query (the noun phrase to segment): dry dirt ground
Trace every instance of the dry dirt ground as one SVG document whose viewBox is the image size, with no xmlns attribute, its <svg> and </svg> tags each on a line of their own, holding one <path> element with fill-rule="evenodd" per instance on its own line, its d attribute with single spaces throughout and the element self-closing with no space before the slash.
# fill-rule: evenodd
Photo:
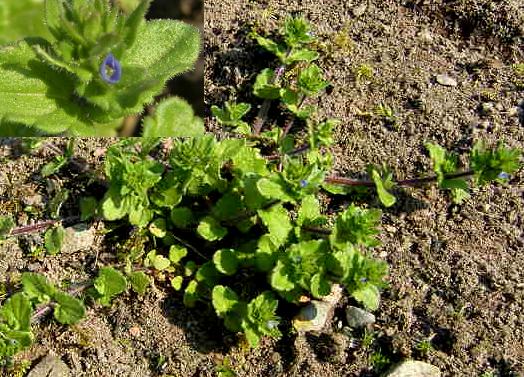
<svg viewBox="0 0 524 377">
<path fill-rule="evenodd" d="M 340 331 L 339 324 L 345 325 L 343 300 L 327 333 L 296 337 L 292 332 L 279 341 L 267 340 L 256 350 L 245 349 L 236 337 L 226 331 L 210 309 L 186 310 L 180 296 L 156 286 L 141 298 L 131 294 L 117 299 L 112 308 L 89 307 L 86 320 L 70 328 L 46 321 L 35 328 L 37 340 L 34 346 L 19 357 L 35 362 L 52 350 L 71 368 L 73 377 L 217 376 L 217 368 L 226 358 L 238 376 L 379 376 L 388 364 L 410 357 L 439 366 L 444 376 L 524 376 L 524 174 L 521 170 L 508 184 L 474 190 L 472 197 L 461 206 L 452 206 L 446 195 L 432 187 L 400 191 L 398 204 L 384 212 L 382 242 L 373 252 L 390 263 L 390 287 L 385 290 L 375 325 L 368 333 Z M 320 61 L 334 87 L 317 101 L 323 115 L 342 119 L 336 137 L 336 172 L 355 177 L 370 163 L 387 163 L 399 178 L 416 176 L 430 168 L 423 142 L 433 140 L 459 153 L 468 150 L 476 139 L 485 138 L 491 143 L 504 139 L 510 146 L 524 148 L 524 109 L 522 85 L 511 66 L 524 60 L 522 45 L 524 22 L 524 5 L 516 1 L 413 1 L 373 0 L 368 2 L 335 0 L 277 1 L 222 0 L 205 2 L 205 107 L 231 99 L 261 102 L 251 97 L 249 88 L 259 70 L 275 63 L 247 37 L 252 25 L 270 32 L 290 13 L 301 13 L 312 23 L 324 54 Z M 100 190 L 85 174 L 72 169 L 49 180 L 40 178 L 39 169 L 54 156 L 45 148 L 28 154 L 20 149 L 20 140 L 4 139 L 0 142 L 0 214 L 16 212 L 19 225 L 30 219 L 21 209 L 29 203 L 41 209 L 53 197 L 53 190 L 62 185 L 73 193 L 63 210 L 64 215 L 75 214 L 78 195 L 86 190 L 95 193 Z M 31 245 L 41 243 L 41 235 L 37 234 L 0 245 L 0 280 L 4 281 L 25 270 L 42 272 L 55 281 L 81 280 L 95 276 L 98 259 L 114 252 L 114 247 L 100 237 L 89 247 L 74 253 L 37 258 L 27 255 Z M 77 139 L 76 156 L 94 171 L 100 170 L 104 150 L 114 139 Z M 364 115 L 382 102 L 396 110 L 396 127 L 386 126 L 379 118 Z M 372 67 L 375 74 L 369 80 L 356 80 L 356 69 L 364 63 Z M 435 75 L 444 73 L 458 81 L 454 88 L 436 84 Z M 66 140 L 55 139 L 51 142 L 62 148 Z M 209 120 L 209 129 L 217 129 L 213 121 Z"/>
</svg>

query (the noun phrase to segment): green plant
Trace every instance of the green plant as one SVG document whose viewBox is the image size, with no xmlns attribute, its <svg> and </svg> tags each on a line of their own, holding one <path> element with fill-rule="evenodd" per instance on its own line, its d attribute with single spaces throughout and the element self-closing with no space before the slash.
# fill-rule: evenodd
<svg viewBox="0 0 524 377">
<path fill-rule="evenodd" d="M 434 349 L 430 339 L 423 339 L 416 344 L 415 348 L 421 355 L 426 356 Z"/>
<path fill-rule="evenodd" d="M 375 109 L 374 111 L 376 115 L 382 119 L 386 124 L 390 125 L 395 126 L 397 121 L 397 117 L 393 109 L 388 105 L 384 103 L 380 103 Z"/>
<path fill-rule="evenodd" d="M 304 298 L 321 298 L 329 295 L 334 284 L 342 285 L 350 296 L 367 309 L 376 310 L 379 306 L 381 289 L 386 287 L 387 264 L 372 257 L 369 250 L 377 245 L 381 211 L 369 205 L 346 204 L 337 212 L 321 206 L 319 195 L 348 195 L 354 188 L 375 190 L 382 205 L 391 206 L 397 202 L 393 192 L 397 187 L 408 187 L 437 182 L 442 189 L 451 189 L 453 197 L 463 197 L 469 185 L 468 178 L 475 184 L 506 180 L 520 165 L 520 152 L 500 145 L 492 150 L 479 143 L 472 149 L 469 170 L 458 170 L 458 157 L 435 144 L 427 144 L 435 174 L 415 179 L 395 180 L 392 171 L 385 166 L 369 166 L 369 179 L 355 179 L 331 175 L 333 159 L 330 149 L 337 120 L 321 119 L 315 107 L 302 108 L 302 103 L 311 97 L 320 95 L 327 85 L 321 67 L 311 62 L 319 55 L 309 48 L 314 39 L 305 20 L 289 18 L 278 40 L 255 36 L 261 45 L 276 54 L 283 68 L 274 73 L 262 71 L 254 84 L 259 94 L 264 93 L 262 109 L 273 97 L 283 105 L 287 114 L 304 127 L 303 133 L 291 134 L 291 123 L 262 129 L 268 114 L 260 113 L 251 125 L 245 118 L 251 109 L 249 104 L 228 102 L 223 108 L 212 107 L 218 122 L 241 135 L 220 140 L 205 134 L 201 122 L 190 112 L 183 112 L 186 128 L 177 123 L 178 115 L 168 104 L 143 120 L 147 128 L 171 127 L 178 137 L 170 140 L 169 149 L 158 136 L 124 139 L 107 149 L 104 170 L 107 189 L 102 198 L 86 197 L 79 203 L 83 220 L 102 217 L 117 231 L 109 235 L 117 239 L 119 224 L 132 230 L 117 246 L 118 265 L 103 267 L 87 292 L 102 306 L 111 306 L 114 298 L 131 288 L 141 295 L 154 278 L 182 292 L 185 306 L 211 305 L 229 330 L 243 333 L 251 346 L 257 346 L 263 336 L 280 337 L 280 323 L 289 319 L 281 310 L 281 303 L 300 305 Z M 16 227 L 12 219 L 0 218 L 0 228 L 4 236 L 14 236 L 25 231 L 47 229 L 61 223 L 58 219 L 23 227 Z M 53 212 L 56 218 L 65 194 L 59 194 Z M 372 365 L 385 365 L 387 360 L 378 352 Z M 373 334 L 366 334 L 362 343 L 373 343 Z M 293 97 L 296 93 L 300 98 L 294 108 Z"/>
<path fill-rule="evenodd" d="M 364 332 L 362 337 L 361 344 L 362 348 L 367 349 L 371 348 L 371 347 L 375 341 L 376 337 L 376 333 L 367 329 L 364 329 Z"/>
<path fill-rule="evenodd" d="M 388 356 L 384 354 L 383 354 L 380 350 L 373 353 L 369 356 L 369 361 L 375 371 L 383 371 L 388 368 L 391 364 L 391 361 Z"/>
<path fill-rule="evenodd" d="M 73 138 L 67 144 L 64 153 L 56 156 L 54 160 L 44 165 L 41 170 L 40 173 L 43 177 L 47 177 L 52 175 L 56 173 L 67 164 L 72 157 L 74 152 L 74 147 L 75 143 Z"/>
<path fill-rule="evenodd" d="M 0 365 L 5 367 L 10 361 L 11 357 L 19 351 L 30 346 L 34 338 L 31 328 L 31 320 L 37 318 L 51 309 L 54 317 L 58 322 L 65 324 L 74 324 L 84 317 L 85 311 L 83 303 L 78 299 L 59 290 L 42 275 L 31 273 L 23 273 L 21 278 L 22 290 L 8 298 L 0 307 Z"/>
<path fill-rule="evenodd" d="M 197 30 L 193 27 L 178 21 L 168 20 L 145 21 L 144 16 L 151 0 L 144 0 L 127 16 L 118 13 L 107 0 L 48 0 L 45 4 L 45 20 L 51 37 L 47 40 L 42 38 L 28 38 L 0 47 L 0 133 L 9 136 L 17 135 L 66 134 L 78 136 L 101 136 L 112 135 L 124 116 L 141 112 L 145 104 L 151 103 L 155 95 L 159 94 L 168 79 L 191 68 L 198 55 L 200 42 Z"/>
<path fill-rule="evenodd" d="M 146 267 L 170 274 L 172 284 L 177 290 L 184 286 L 184 301 L 189 307 L 210 298 L 217 313 L 231 331 L 244 331 L 250 344 L 255 346 L 262 335 L 279 336 L 277 309 L 279 298 L 296 303 L 303 294 L 319 297 L 329 294 L 334 281 L 343 284 L 356 299 L 374 310 L 378 305 L 378 289 L 384 285 L 382 279 L 386 272 L 385 264 L 367 257 L 357 248 L 376 245 L 374 237 L 380 214 L 375 210 L 366 210 L 351 206 L 336 219 L 333 232 L 325 228 L 314 228 L 326 223 L 314 194 L 321 188 L 323 174 L 322 165 L 302 158 L 290 159 L 284 163 L 282 171 L 275 170 L 277 165 L 261 157 L 258 149 L 248 146 L 244 140 L 232 139 L 217 141 L 209 135 L 185 140 L 174 140 L 168 166 L 148 158 L 152 145 L 145 147 L 136 140 L 125 140 L 107 150 L 106 170 L 110 185 L 100 207 L 102 215 L 109 220 L 124 219 L 146 231 L 153 240 L 159 240 L 165 247 L 156 247 L 143 255 L 130 254 L 126 256 L 128 263 L 141 262 Z M 268 284 L 265 288 L 251 291 L 239 291 L 223 284 L 241 271 L 252 274 Z M 181 243 L 175 234 L 196 228 L 189 241 Z M 288 211 L 294 207 L 299 217 L 293 219 Z M 201 243 L 197 251 L 187 244 Z M 197 268 L 188 269 L 188 265 L 196 263 Z"/>
<path fill-rule="evenodd" d="M 61 225 L 57 225 L 47 230 L 44 236 L 44 244 L 46 249 L 49 254 L 53 255 L 58 254 L 61 250 L 63 243 L 65 235 L 65 229 Z"/>
<path fill-rule="evenodd" d="M 367 64 L 360 64 L 355 70 L 355 77 L 357 82 L 359 82 L 362 80 L 370 80 L 372 79 L 374 75 L 374 71 L 372 66 Z"/>
<path fill-rule="evenodd" d="M 495 377 L 495 374 L 491 371 L 487 371 L 483 372 L 483 373 L 478 376 L 480 377 Z"/>
<path fill-rule="evenodd" d="M 512 67 L 515 74 L 520 76 L 524 76 L 524 63 L 517 63 L 518 64 L 514 64 Z"/>
<path fill-rule="evenodd" d="M 216 366 L 216 371 L 218 375 L 218 377 L 236 377 L 237 375 L 231 367 L 230 364 L 231 364 L 229 359 L 225 357 L 221 364 Z"/>
</svg>

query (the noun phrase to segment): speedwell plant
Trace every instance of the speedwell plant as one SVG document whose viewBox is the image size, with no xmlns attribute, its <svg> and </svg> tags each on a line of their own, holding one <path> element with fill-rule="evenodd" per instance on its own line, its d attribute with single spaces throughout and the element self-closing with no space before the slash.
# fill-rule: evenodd
<svg viewBox="0 0 524 377">
<path fill-rule="evenodd" d="M 320 57 L 311 47 L 314 40 L 306 20 L 289 17 L 281 34 L 274 40 L 253 33 L 259 44 L 277 56 L 277 69 L 264 69 L 254 82 L 254 94 L 263 100 L 261 111 L 250 119 L 251 104 L 228 102 L 222 107 L 212 106 L 217 122 L 236 136 L 219 140 L 205 132 L 202 120 L 194 116 L 191 110 L 169 99 L 158 106 L 155 113 L 145 118 L 146 137 L 124 139 L 107 150 L 104 170 L 107 190 L 99 197 L 84 197 L 80 204 L 82 222 L 99 217 L 111 222 L 108 237 L 118 240 L 117 262 L 101 268 L 97 278 L 86 285 L 89 295 L 105 307 L 129 287 L 141 295 L 152 282 L 182 293 L 183 303 L 189 307 L 210 305 L 229 330 L 244 334 L 249 345 L 257 346 L 263 336 L 279 337 L 289 319 L 290 308 L 330 295 L 335 285 L 342 286 L 354 301 L 370 311 L 379 308 L 381 289 L 386 286 L 387 263 L 373 257 L 370 249 L 377 246 L 381 212 L 376 206 L 381 204 L 387 207 L 395 205 L 397 188 L 432 183 L 450 192 L 452 200 L 458 204 L 469 197 L 470 186 L 506 181 L 520 166 L 520 151 L 500 145 L 490 149 L 478 141 L 472 149 L 468 166 L 460 165 L 458 156 L 433 143 L 426 144 L 435 174 L 398 181 L 386 166 L 370 166 L 367 180 L 332 175 L 333 158 L 330 149 L 337 120 L 320 118 L 310 99 L 321 94 L 329 84 L 316 60 Z M 27 301 L 18 295 L 0 315 L 0 338 L 24 348 L 28 343 Z M 355 187 L 372 190 L 379 198 L 363 206 L 347 203 L 338 211 L 329 211 L 321 200 L 329 195 L 349 195 Z M 93 75 L 98 74 L 100 82 L 118 81 L 120 58 L 115 48 L 99 62 L 106 71 L 93 65 Z M 64 231 L 55 220 L 45 235 L 48 253 L 59 253 Z M 285 114 L 283 125 L 267 116 L 272 101 L 277 101 Z M 0 218 L 0 237 L 19 234 L 12 220 Z M 61 158 L 44 168 L 45 175 L 54 174 L 66 164 Z M 176 138 L 164 140 L 155 137 L 157 130 L 167 130 Z M 75 303 L 73 312 L 81 313 L 81 307 Z M 58 300 L 56 295 L 46 294 L 52 300 Z M 13 303 L 22 309 L 12 311 Z"/>
<path fill-rule="evenodd" d="M 45 19 L 50 38 L 30 37 L 0 47 L 0 135 L 10 136 L 49 135 L 104 136 L 114 135 L 124 116 L 138 113 L 162 91 L 168 79 L 191 68 L 196 60 L 200 49 L 199 33 L 196 28 L 179 21 L 169 20 L 146 21 L 144 17 L 151 0 L 142 0 L 130 14 L 124 15 L 111 5 L 110 0 L 45 0 Z"/>
</svg>

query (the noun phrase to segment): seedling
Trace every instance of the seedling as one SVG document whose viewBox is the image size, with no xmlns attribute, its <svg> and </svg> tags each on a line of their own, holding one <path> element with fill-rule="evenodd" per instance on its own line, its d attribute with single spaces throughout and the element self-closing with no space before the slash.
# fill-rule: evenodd
<svg viewBox="0 0 524 377">
<path fill-rule="evenodd" d="M 382 119 L 385 123 L 389 125 L 394 126 L 396 125 L 397 119 L 396 115 L 392 107 L 384 103 L 380 103 L 375 109 L 374 111 L 377 116 Z"/>
<path fill-rule="evenodd" d="M 359 82 L 363 80 L 370 80 L 374 77 L 374 72 L 373 67 L 367 64 L 360 64 L 355 70 L 355 77 L 357 82 Z"/>
<path fill-rule="evenodd" d="M 78 299 L 59 290 L 42 275 L 31 273 L 24 273 L 21 280 L 22 284 L 22 291 L 14 294 L 0 306 L 0 366 L 5 366 L 17 352 L 31 345 L 34 337 L 31 328 L 31 322 L 36 320 L 41 316 L 51 310 L 55 319 L 59 322 L 65 324 L 74 324 L 84 317 L 85 311 L 83 303 Z"/>
</svg>

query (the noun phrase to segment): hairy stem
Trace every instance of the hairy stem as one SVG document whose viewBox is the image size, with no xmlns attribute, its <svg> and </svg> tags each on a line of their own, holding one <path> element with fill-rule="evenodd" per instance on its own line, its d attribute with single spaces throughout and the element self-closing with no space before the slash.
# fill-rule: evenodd
<svg viewBox="0 0 524 377">
<path fill-rule="evenodd" d="M 255 135 L 259 135 L 267 119 L 267 115 L 271 104 L 271 100 L 265 99 L 260 108 L 253 126 L 253 131 Z M 283 64 L 276 69 L 275 74 L 271 83 L 271 84 L 275 84 L 279 82 L 285 71 L 286 66 Z M 291 51 L 289 50 L 286 55 L 287 57 Z"/>
<path fill-rule="evenodd" d="M 58 223 L 69 224 L 78 222 L 80 220 L 80 216 L 72 216 L 63 219 L 53 220 L 48 220 L 44 221 L 34 224 L 17 227 L 12 229 L 8 236 L 15 236 L 37 232 L 48 229 Z"/>
<path fill-rule="evenodd" d="M 376 186 L 374 182 L 370 180 L 360 180 L 343 177 L 334 176 L 330 176 L 325 178 L 325 182 L 328 183 L 344 185 L 349 186 L 360 186 L 371 187 Z M 428 177 L 422 177 L 410 179 L 402 180 L 395 182 L 396 186 L 403 187 L 414 187 L 436 182 L 438 179 L 436 175 L 433 175 Z M 468 177 L 472 176 L 475 172 L 472 170 L 468 170 L 466 171 L 449 174 L 444 176 L 445 179 L 452 179 Z"/>
</svg>

